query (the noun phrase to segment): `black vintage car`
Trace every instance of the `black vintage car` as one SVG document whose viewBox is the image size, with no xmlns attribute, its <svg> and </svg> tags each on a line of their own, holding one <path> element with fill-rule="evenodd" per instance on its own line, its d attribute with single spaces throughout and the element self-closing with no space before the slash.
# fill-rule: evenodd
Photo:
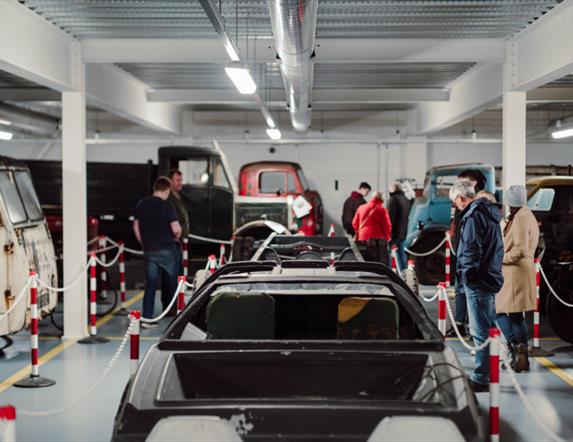
<svg viewBox="0 0 573 442">
<path fill-rule="evenodd" d="M 203 440 L 332 440 L 357 441 L 412 440 L 429 431 L 437 431 L 444 440 L 483 440 L 483 431 L 475 397 L 455 353 L 445 343 L 418 300 L 398 276 L 382 264 L 357 261 L 339 261 L 330 266 L 326 260 L 294 260 L 285 261 L 258 261 L 229 263 L 213 274 L 194 294 L 183 312 L 173 320 L 158 343 L 150 349 L 125 391 L 116 418 L 112 441 Z"/>
<path fill-rule="evenodd" d="M 542 258 L 541 264 L 547 278 L 553 289 L 562 300 L 568 304 L 573 304 L 573 176 L 548 176 L 531 179 L 527 181 L 528 195 L 528 205 L 535 215 L 538 221 L 540 230 L 540 238 L 539 247 Z M 573 308 L 564 305 L 555 296 L 551 295 L 544 278 L 541 278 L 541 309 L 545 308 L 552 327 L 557 335 L 566 342 L 573 343 Z"/>
</svg>

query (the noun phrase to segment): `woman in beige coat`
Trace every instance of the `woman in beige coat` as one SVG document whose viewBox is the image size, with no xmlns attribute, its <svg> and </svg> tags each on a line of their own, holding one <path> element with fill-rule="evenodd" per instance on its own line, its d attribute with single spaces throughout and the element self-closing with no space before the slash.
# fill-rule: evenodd
<svg viewBox="0 0 573 442">
<path fill-rule="evenodd" d="M 523 312 L 535 310 L 536 306 L 536 271 L 534 261 L 534 256 L 539 238 L 539 228 L 536 218 L 526 204 L 527 195 L 524 186 L 510 186 L 505 195 L 510 212 L 503 229 L 504 239 L 504 251 L 503 268 L 504 284 L 496 299 L 497 323 L 506 338 L 512 357 L 512 367 L 518 372 L 530 369 L 527 351 L 527 327 Z"/>
</svg>

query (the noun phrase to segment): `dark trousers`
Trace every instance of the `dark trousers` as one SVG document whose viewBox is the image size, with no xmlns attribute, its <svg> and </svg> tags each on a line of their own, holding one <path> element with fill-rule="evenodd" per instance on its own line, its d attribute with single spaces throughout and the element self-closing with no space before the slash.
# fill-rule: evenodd
<svg viewBox="0 0 573 442">
<path fill-rule="evenodd" d="M 162 302 L 164 310 L 171 300 L 177 288 L 180 259 L 177 249 L 174 247 L 171 249 L 145 252 L 146 285 L 143 302 L 143 317 L 148 318 L 152 318 L 154 314 L 155 296 L 158 283 L 161 281 L 162 288 L 166 288 L 162 292 Z"/>
<path fill-rule="evenodd" d="M 523 313 L 511 313 L 507 314 L 496 314 L 496 321 L 504 336 L 508 343 L 508 344 L 515 345 L 522 343 L 527 345 L 528 341 L 527 330 L 527 324 Z"/>
</svg>

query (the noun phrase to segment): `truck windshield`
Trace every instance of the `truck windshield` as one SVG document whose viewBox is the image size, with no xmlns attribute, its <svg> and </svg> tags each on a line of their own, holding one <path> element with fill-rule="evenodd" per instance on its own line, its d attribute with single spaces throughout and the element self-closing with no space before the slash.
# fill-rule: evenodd
<svg viewBox="0 0 573 442">
<path fill-rule="evenodd" d="M 435 197 L 442 198 L 449 198 L 449 191 L 452 186 L 458 178 L 457 175 L 444 175 L 435 177 Z"/>
<path fill-rule="evenodd" d="M 208 161 L 205 157 L 200 159 L 196 159 L 180 160 L 178 165 L 183 177 L 183 183 L 190 185 L 207 184 L 209 179 L 209 172 Z"/>
<path fill-rule="evenodd" d="M 0 190 L 10 221 L 14 224 L 22 223 L 26 221 L 26 213 L 11 172 L 7 170 L 0 171 Z"/>
<path fill-rule="evenodd" d="M 305 190 L 305 191 L 309 189 L 309 186 L 305 176 L 302 170 L 303 169 L 298 169 L 297 172 L 299 179 L 301 185 L 303 190 Z"/>
<path fill-rule="evenodd" d="M 43 213 L 30 176 L 27 171 L 15 171 L 15 177 L 16 183 L 18 188 L 27 214 L 30 221 L 38 221 L 43 219 Z"/>
</svg>

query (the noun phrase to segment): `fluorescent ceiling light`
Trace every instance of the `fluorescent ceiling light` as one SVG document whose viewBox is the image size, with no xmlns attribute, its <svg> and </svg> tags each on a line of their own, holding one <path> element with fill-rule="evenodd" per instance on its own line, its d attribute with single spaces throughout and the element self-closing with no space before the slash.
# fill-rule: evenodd
<svg viewBox="0 0 573 442">
<path fill-rule="evenodd" d="M 266 121 L 268 126 L 272 129 L 276 128 L 276 126 L 274 121 L 271 116 L 267 117 L 266 116 Z"/>
<path fill-rule="evenodd" d="M 266 131 L 267 135 L 273 140 L 280 140 L 282 136 L 282 135 L 279 129 L 273 128 L 270 128 L 266 129 Z"/>
<path fill-rule="evenodd" d="M 0 123 L 1 125 L 10 126 L 11 124 L 11 122 L 7 120 L 1 119 L 0 118 Z"/>
<path fill-rule="evenodd" d="M 13 133 L 4 131 L 0 131 L 0 140 L 4 140 L 8 141 L 12 139 L 13 137 Z"/>
<path fill-rule="evenodd" d="M 225 67 L 226 73 L 232 81 L 237 89 L 242 94 L 253 94 L 256 90 L 256 85 L 248 70 L 244 67 L 238 64 Z"/>
<path fill-rule="evenodd" d="M 573 136 L 573 127 L 569 128 L 558 129 L 553 131 L 552 131 L 551 135 L 553 139 L 561 139 Z"/>
</svg>

